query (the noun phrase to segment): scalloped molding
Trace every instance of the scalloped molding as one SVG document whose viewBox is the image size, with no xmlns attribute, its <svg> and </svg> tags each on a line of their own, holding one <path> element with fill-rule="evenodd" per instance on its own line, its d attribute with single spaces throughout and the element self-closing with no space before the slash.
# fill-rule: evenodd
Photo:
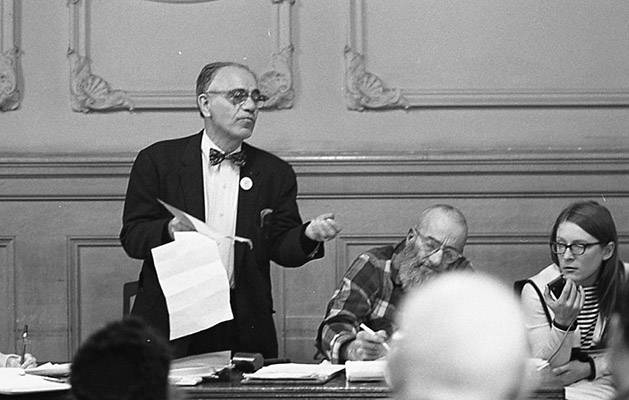
<svg viewBox="0 0 629 400">
<path fill-rule="evenodd" d="M 70 68 L 70 92 L 72 110 L 80 112 L 105 111 L 124 109 L 132 110 L 151 109 L 197 109 L 194 92 L 189 90 L 155 91 L 150 90 L 138 91 L 113 90 L 108 82 L 101 77 L 91 73 L 91 62 L 87 56 L 88 52 L 85 41 L 88 20 L 87 12 L 89 0 L 68 0 L 70 32 L 69 45 L 67 55 Z M 295 95 L 293 86 L 292 55 L 294 49 L 291 39 L 291 8 L 296 0 L 271 0 L 271 4 L 277 9 L 274 15 L 274 30 L 276 50 L 272 55 L 269 64 L 269 69 L 260 75 L 260 89 L 270 98 L 261 109 L 287 109 L 292 107 Z"/>
<path fill-rule="evenodd" d="M 515 90 L 505 89 L 477 90 L 457 89 L 445 90 L 427 90 L 419 88 L 403 88 L 389 89 L 375 74 L 368 72 L 364 61 L 365 55 L 363 50 L 364 34 L 364 8 L 365 0 L 348 0 L 347 41 L 344 53 L 345 57 L 345 95 L 347 108 L 351 110 L 407 108 L 414 107 L 476 107 L 553 106 L 629 106 L 629 89 L 624 88 L 617 90 L 604 89 L 594 90 L 570 89 Z"/>
<path fill-rule="evenodd" d="M 7 111 L 16 110 L 20 105 L 21 100 L 20 95 L 19 85 L 18 64 L 20 52 L 17 43 L 17 16 L 16 10 L 18 6 L 17 0 L 0 0 L 0 38 L 3 40 L 0 44 L 0 111 Z"/>
</svg>

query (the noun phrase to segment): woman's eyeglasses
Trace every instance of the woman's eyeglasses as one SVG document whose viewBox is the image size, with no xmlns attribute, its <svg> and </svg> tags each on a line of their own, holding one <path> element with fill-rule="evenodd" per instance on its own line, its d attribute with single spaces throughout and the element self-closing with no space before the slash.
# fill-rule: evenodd
<svg viewBox="0 0 629 400">
<path fill-rule="evenodd" d="M 552 253 L 563 255 L 568 248 L 573 255 L 583 255 L 588 248 L 592 246 L 600 244 L 600 242 L 586 243 L 575 243 L 569 244 L 558 242 L 551 242 L 550 245 Z"/>
<path fill-rule="evenodd" d="M 221 94 L 234 105 L 239 105 L 243 103 L 250 97 L 257 106 L 259 106 L 268 100 L 268 96 L 261 93 L 258 89 L 253 89 L 250 93 L 248 90 L 241 88 L 224 91 L 207 91 L 204 93 L 211 94 Z"/>
</svg>

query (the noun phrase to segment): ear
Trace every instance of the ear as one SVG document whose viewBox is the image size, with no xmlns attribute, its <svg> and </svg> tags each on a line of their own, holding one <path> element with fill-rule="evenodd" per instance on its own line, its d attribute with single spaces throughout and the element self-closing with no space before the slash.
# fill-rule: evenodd
<svg viewBox="0 0 629 400">
<path fill-rule="evenodd" d="M 417 239 L 417 233 L 415 228 L 410 228 L 408 232 L 406 237 L 405 244 L 407 247 L 410 246 L 414 245 L 414 244 Z"/>
<path fill-rule="evenodd" d="M 605 260 L 605 261 L 612 257 L 613 254 L 615 249 L 615 243 L 613 242 L 609 242 L 603 249 L 603 260 Z"/>
<path fill-rule="evenodd" d="M 204 93 L 202 93 L 197 96 L 197 105 L 200 112 L 205 118 L 210 118 L 211 116 L 209 101 L 209 97 Z"/>
</svg>

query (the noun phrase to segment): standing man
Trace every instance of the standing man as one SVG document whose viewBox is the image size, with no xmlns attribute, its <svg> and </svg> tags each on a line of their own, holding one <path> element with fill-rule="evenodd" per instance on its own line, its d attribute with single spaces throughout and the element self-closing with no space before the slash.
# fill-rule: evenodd
<svg viewBox="0 0 629 400">
<path fill-rule="evenodd" d="M 253 244 L 253 250 L 245 244 L 226 239 L 218 242 L 221 259 L 227 271 L 231 287 L 230 298 L 234 319 L 219 324 L 209 329 L 172 341 L 175 357 L 224 350 L 262 353 L 266 357 L 277 357 L 277 339 L 272 317 L 273 311 L 269 265 L 270 260 L 287 267 L 296 267 L 323 256 L 323 241 L 334 238 L 339 230 L 332 214 L 323 214 L 304 224 L 301 219 L 296 201 L 297 187 L 295 173 L 290 165 L 277 157 L 244 142 L 252 135 L 259 109 L 267 97 L 259 92 L 256 75 L 246 66 L 228 61 L 206 64 L 197 78 L 196 92 L 198 109 L 204 120 L 204 130 L 192 136 L 159 142 L 140 151 L 131 171 L 123 215 L 123 226 L 119 237 L 128 256 L 144 260 L 139 280 L 139 288 L 132 313 L 143 318 L 165 336 L 169 337 L 169 319 L 164 296 L 159 284 L 150 250 L 173 240 L 173 232 L 192 229 L 176 219 L 157 202 L 158 198 L 204 221 L 215 230 L 226 235 L 249 238 Z"/>
<path fill-rule="evenodd" d="M 358 256 L 350 266 L 328 304 L 325 317 L 319 328 L 316 341 L 317 348 L 333 363 L 343 363 L 348 360 L 373 360 L 385 355 L 388 344 L 384 343 L 395 330 L 394 322 L 396 310 L 404 294 L 410 289 L 421 285 L 438 274 L 446 271 L 472 269 L 470 265 L 462 254 L 468 231 L 466 220 L 459 210 L 449 205 L 438 204 L 424 210 L 417 225 L 411 227 L 405 239 L 395 246 L 387 246 L 372 249 Z M 369 330 L 361 330 L 365 325 Z"/>
</svg>

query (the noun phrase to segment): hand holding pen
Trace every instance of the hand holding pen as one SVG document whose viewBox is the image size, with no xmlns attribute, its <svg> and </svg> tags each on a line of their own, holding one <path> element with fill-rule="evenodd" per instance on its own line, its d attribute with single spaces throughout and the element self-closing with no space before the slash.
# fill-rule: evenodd
<svg viewBox="0 0 629 400">
<path fill-rule="evenodd" d="M 35 357 L 28 353 L 27 349 L 30 344 L 30 340 L 28 330 L 28 325 L 25 325 L 22 334 L 21 338 L 22 346 L 20 357 L 20 367 L 24 369 L 29 368 L 35 367 L 37 366 Z"/>
<path fill-rule="evenodd" d="M 359 326 L 362 330 L 357 333 L 356 338 L 347 345 L 345 349 L 344 360 L 374 360 L 382 357 L 387 354 L 390 349 L 388 344 L 386 343 L 387 337 L 386 331 L 382 330 L 375 332 L 363 323 Z"/>
</svg>

